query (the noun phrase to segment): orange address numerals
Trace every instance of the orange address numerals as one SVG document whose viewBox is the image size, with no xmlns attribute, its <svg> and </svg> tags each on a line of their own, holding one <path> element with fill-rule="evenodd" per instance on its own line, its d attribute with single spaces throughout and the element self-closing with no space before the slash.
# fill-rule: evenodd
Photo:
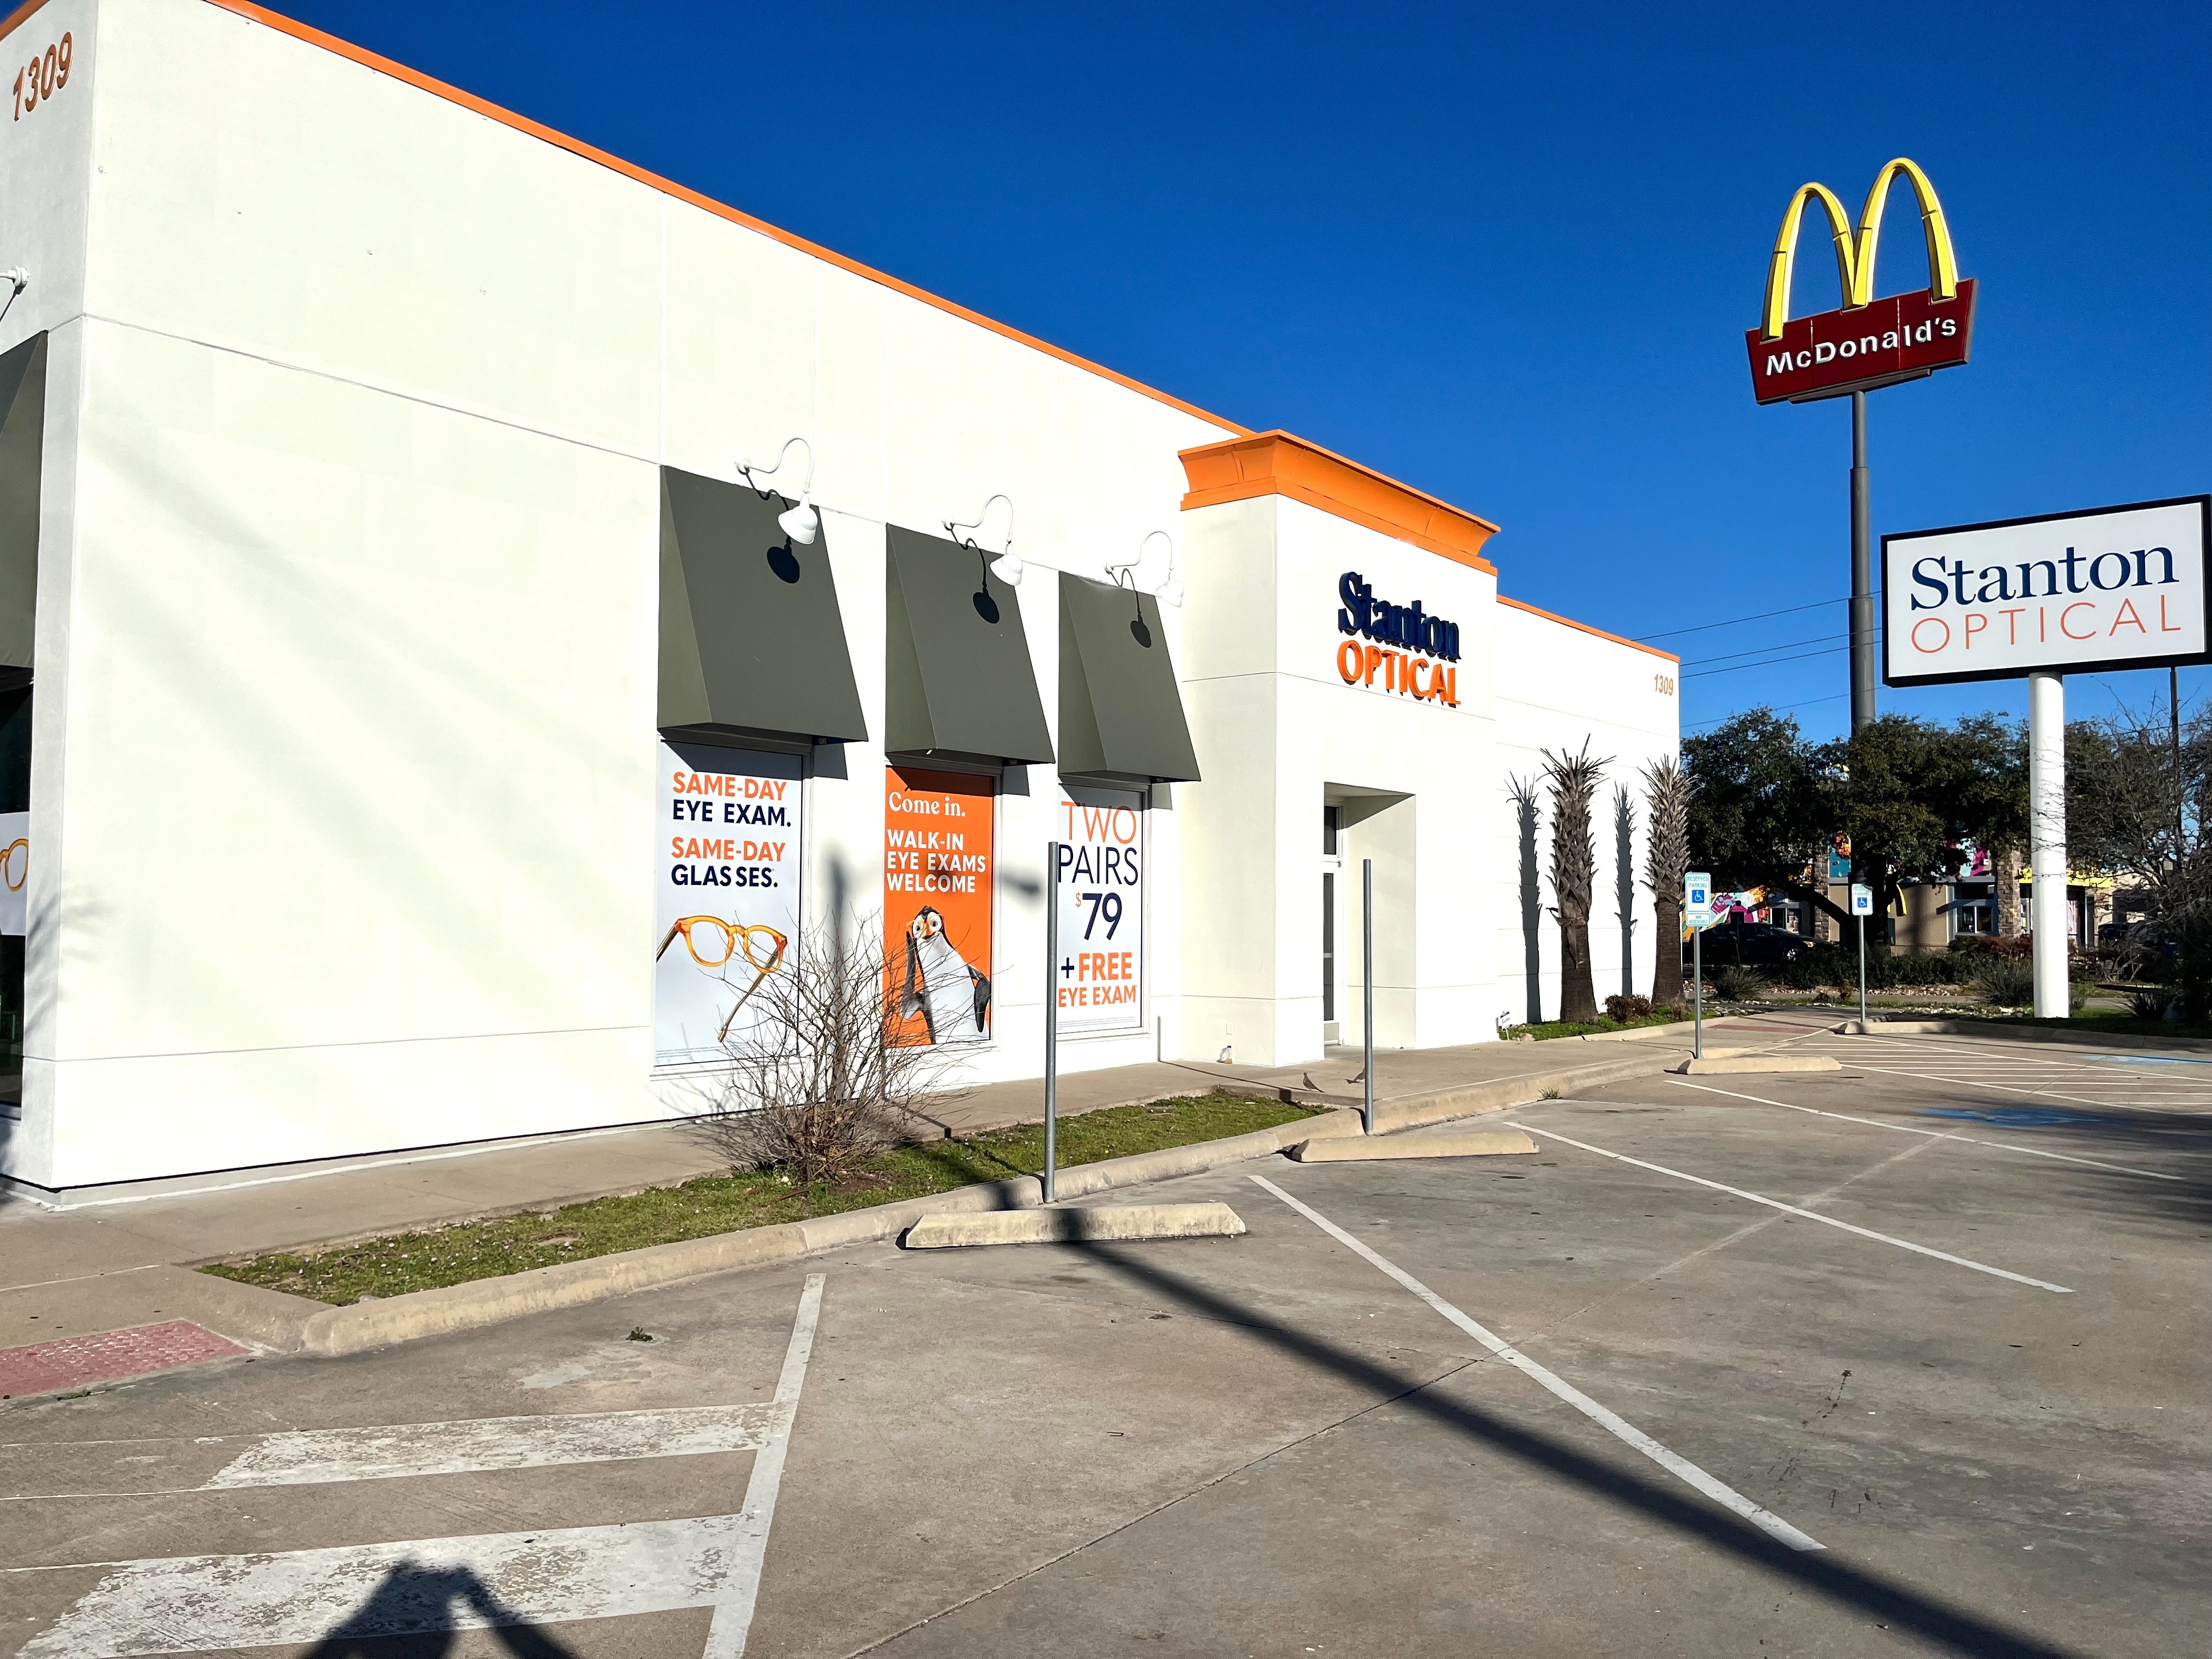
<svg viewBox="0 0 2212 1659">
<path fill-rule="evenodd" d="M 68 84 L 73 52 L 72 33 L 64 33 L 58 42 L 47 47 L 42 55 L 32 58 L 17 74 L 15 80 L 15 119 L 19 120 Z"/>
<path fill-rule="evenodd" d="M 1676 693 L 1675 677 L 1662 673 L 1654 675 L 1654 690 L 1661 695 L 1671 696 Z"/>
</svg>

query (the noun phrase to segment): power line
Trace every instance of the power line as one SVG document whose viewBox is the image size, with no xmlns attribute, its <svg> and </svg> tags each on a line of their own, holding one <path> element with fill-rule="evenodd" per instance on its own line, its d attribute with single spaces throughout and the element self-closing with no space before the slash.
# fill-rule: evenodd
<svg viewBox="0 0 2212 1659">
<path fill-rule="evenodd" d="M 1764 654 L 1772 652 L 1793 649 L 1802 646 L 1828 643 L 1834 641 L 1850 639 L 1849 630 L 1843 633 L 1815 637 L 1705 659 L 1691 660 L 1680 665 L 1684 668 L 1701 666 L 1706 664 L 1734 660 L 1739 658 Z"/>
<path fill-rule="evenodd" d="M 1820 608 L 1828 605 L 1849 603 L 1846 599 L 1819 602 L 1785 609 L 1638 637 L 1638 643 L 1677 636 L 1683 634 L 1703 631 Z"/>
<path fill-rule="evenodd" d="M 1846 692 L 1805 701 L 1799 703 L 1768 708 L 1767 713 L 1780 713 L 1847 698 L 1850 694 Z M 1723 723 L 1746 711 L 1739 710 L 1731 714 L 1696 723 L 1686 729 L 1692 731 Z"/>
<path fill-rule="evenodd" d="M 1820 651 L 1802 653 L 1795 656 L 1775 659 L 1763 662 L 1738 664 L 1735 666 L 1705 670 L 1696 674 L 1681 675 L 1680 678 L 1702 678 L 1776 665 L 1783 663 L 1846 653 L 1852 647 L 1847 645 Z"/>
</svg>

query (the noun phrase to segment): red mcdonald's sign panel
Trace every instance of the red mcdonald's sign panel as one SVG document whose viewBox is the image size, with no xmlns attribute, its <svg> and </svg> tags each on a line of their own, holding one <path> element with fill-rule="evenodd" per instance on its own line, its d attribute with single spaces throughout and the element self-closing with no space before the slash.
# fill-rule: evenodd
<svg viewBox="0 0 2212 1659">
<path fill-rule="evenodd" d="M 1745 332 L 1757 403 L 1823 398 L 1911 378 L 1967 362 L 1971 346 L 1976 284 L 1972 277 L 1957 280 L 1955 298 L 1938 299 L 1931 289 L 1877 299 L 1863 306 L 1822 313 L 1787 321 L 1779 338 L 1768 339 L 1759 327 Z"/>
</svg>

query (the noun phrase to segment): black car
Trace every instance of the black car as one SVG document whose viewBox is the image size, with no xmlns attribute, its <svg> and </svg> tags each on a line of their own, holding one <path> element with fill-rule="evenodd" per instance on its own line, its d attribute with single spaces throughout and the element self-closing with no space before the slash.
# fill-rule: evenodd
<svg viewBox="0 0 2212 1659">
<path fill-rule="evenodd" d="M 1703 964 L 1708 969 L 1728 964 L 1771 967 L 1794 962 L 1803 953 L 1809 943 L 1802 935 L 1773 925 L 1747 921 L 1738 914 L 1704 931 L 1702 945 Z M 1683 960 L 1686 966 L 1692 960 L 1692 942 L 1686 939 L 1683 945 Z"/>
</svg>

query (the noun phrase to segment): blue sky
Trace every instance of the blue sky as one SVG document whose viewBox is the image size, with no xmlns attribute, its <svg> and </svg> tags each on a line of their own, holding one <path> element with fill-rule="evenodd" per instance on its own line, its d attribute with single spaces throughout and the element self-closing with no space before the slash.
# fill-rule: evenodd
<svg viewBox="0 0 2212 1659">
<path fill-rule="evenodd" d="M 1800 182 L 1821 179 L 1856 210 L 1880 164 L 1895 154 L 1920 161 L 1942 193 L 1963 272 L 1982 283 L 1973 363 L 1869 399 L 1875 533 L 2212 489 L 2212 130 L 2203 119 L 2212 7 L 1871 7 L 1858 13 L 1633 7 L 1438 7 L 633 6 L 295 0 L 290 12 L 811 239 L 1255 428 L 1284 427 L 1501 523 L 1491 547 L 1506 593 L 1632 636 L 1838 599 L 1848 592 L 1848 404 L 1754 407 L 1744 351 L 1781 207 Z M 1818 735 L 1848 723 L 1843 654 L 1704 674 L 1697 659 L 1797 641 L 1819 652 L 1844 625 L 1838 605 L 1662 641 L 1683 653 L 1686 731 L 1759 702 L 1788 707 Z M 2024 687 L 2002 683 L 1882 694 L 1883 708 L 1939 717 L 1969 709 L 2025 710 Z M 1916 212 L 1902 190 L 1885 225 L 1879 292 L 1925 285 Z M 2071 714 L 2164 696 L 2160 672 L 2069 682 Z M 1834 262 L 1808 225 L 1796 311 L 1834 306 Z M 2185 700 L 2212 695 L 2212 672 L 2185 673 Z"/>
</svg>

